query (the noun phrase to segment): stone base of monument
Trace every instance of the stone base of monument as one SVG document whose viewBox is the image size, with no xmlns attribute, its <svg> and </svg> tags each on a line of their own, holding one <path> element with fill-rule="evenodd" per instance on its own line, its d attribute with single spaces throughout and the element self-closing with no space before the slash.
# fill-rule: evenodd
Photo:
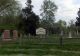
<svg viewBox="0 0 80 56">
<path fill-rule="evenodd" d="M 12 41 L 12 39 L 1 39 L 4 41 Z"/>
<path fill-rule="evenodd" d="M 69 38 L 72 38 L 72 35 L 70 31 L 69 34 Z"/>
<path fill-rule="evenodd" d="M 4 30 L 3 34 L 2 35 L 2 40 L 5 41 L 9 41 L 13 39 L 10 39 L 10 30 Z"/>
<path fill-rule="evenodd" d="M 16 40 L 18 37 L 18 31 L 17 30 L 13 30 L 13 34 L 12 39 L 10 35 L 10 30 L 4 30 L 4 32 L 2 34 L 2 39 L 3 41 L 7 41 Z"/>
<path fill-rule="evenodd" d="M 18 37 L 18 31 L 17 30 L 13 30 L 13 38 L 15 41 Z"/>
</svg>

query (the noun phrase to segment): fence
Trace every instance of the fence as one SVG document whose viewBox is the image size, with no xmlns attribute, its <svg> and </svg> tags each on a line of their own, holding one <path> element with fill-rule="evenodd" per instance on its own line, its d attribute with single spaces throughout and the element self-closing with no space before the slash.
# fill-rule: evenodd
<svg viewBox="0 0 80 56">
<path fill-rule="evenodd" d="M 69 38 L 69 36 L 65 34 L 66 35 L 61 36 L 57 34 L 53 34 L 55 35 L 42 36 L 25 36 L 19 37 L 15 40 L 16 39 L 13 39 L 9 41 L 6 41 L 9 43 L 9 42 L 12 43 L 16 43 L 21 45 L 32 44 L 56 44 L 60 45 L 67 44 L 76 44 L 74 43 L 80 44 L 80 37 L 79 39 L 80 35 L 72 35 L 72 38 Z M 6 43 L 7 42 L 5 41 L 3 41 L 1 37 L 0 42 L 2 42 Z"/>
<path fill-rule="evenodd" d="M 65 35 L 61 36 L 56 34 L 56 35 L 43 36 L 27 36 L 20 38 L 17 39 L 17 41 L 21 42 L 23 44 L 60 44 L 58 45 L 67 44 L 73 44 L 77 43 L 80 44 L 80 37 L 79 39 L 80 35 L 74 35 L 70 36 L 73 37 L 71 38 L 70 39 L 68 35 Z"/>
</svg>

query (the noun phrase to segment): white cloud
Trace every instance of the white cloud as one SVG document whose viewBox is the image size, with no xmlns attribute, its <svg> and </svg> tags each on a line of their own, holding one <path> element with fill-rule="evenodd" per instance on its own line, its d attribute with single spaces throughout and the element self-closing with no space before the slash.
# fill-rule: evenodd
<svg viewBox="0 0 80 56">
<path fill-rule="evenodd" d="M 22 6 L 20 6 L 24 8 L 26 5 L 25 6 L 26 0 L 16 0 L 19 1 Z"/>
<path fill-rule="evenodd" d="M 78 5 L 73 3 L 75 2 L 72 0 L 60 0 L 62 1 L 58 0 L 55 0 L 55 4 L 56 3 L 58 7 L 58 12 L 57 10 L 56 16 L 57 20 L 61 19 L 64 20 L 68 22 L 71 20 L 75 20 L 76 18 L 78 9 L 80 5 L 78 3 Z"/>
<path fill-rule="evenodd" d="M 32 0 L 32 5 L 34 5 L 33 11 L 37 14 L 40 15 L 40 12 L 41 6 L 43 2 L 43 0 Z"/>
</svg>

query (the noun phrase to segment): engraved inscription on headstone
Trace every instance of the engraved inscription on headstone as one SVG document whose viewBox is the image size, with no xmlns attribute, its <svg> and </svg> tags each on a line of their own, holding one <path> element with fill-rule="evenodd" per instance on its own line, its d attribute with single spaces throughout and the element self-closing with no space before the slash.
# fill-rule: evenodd
<svg viewBox="0 0 80 56">
<path fill-rule="evenodd" d="M 46 29 L 40 27 L 40 28 L 37 29 L 36 32 L 37 35 L 45 35 L 46 33 Z"/>
</svg>

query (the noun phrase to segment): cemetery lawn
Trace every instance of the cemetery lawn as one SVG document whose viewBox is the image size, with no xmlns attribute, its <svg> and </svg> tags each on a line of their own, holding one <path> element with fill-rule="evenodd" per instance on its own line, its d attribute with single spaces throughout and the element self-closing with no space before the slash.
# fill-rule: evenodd
<svg viewBox="0 0 80 56">
<path fill-rule="evenodd" d="M 51 56 L 49 55 L 56 56 L 77 56 L 75 55 L 80 56 L 80 45 L 78 44 L 65 44 L 62 46 L 55 44 L 28 44 L 24 45 L 15 43 L 13 44 L 8 43 L 7 45 L 7 43 L 5 44 L 0 45 L 0 55 L 3 56 L 8 56 L 6 55 L 11 56 L 15 56 L 13 55 L 17 56 L 21 56 L 19 55 L 24 56 Z"/>
<path fill-rule="evenodd" d="M 36 39 L 19 39 L 15 41 L 6 41 L 8 42 L 4 41 L 1 41 L 0 44 L 0 56 L 80 56 L 80 39 L 76 39 L 74 38 L 70 39 L 66 38 L 64 39 L 63 37 L 63 42 L 61 46 L 60 44 L 60 40 L 59 39 L 61 38 L 51 38 L 44 40 L 46 39 L 38 39 L 34 38 Z"/>
</svg>

